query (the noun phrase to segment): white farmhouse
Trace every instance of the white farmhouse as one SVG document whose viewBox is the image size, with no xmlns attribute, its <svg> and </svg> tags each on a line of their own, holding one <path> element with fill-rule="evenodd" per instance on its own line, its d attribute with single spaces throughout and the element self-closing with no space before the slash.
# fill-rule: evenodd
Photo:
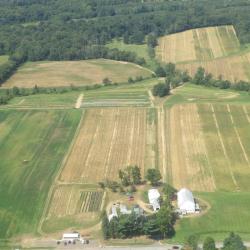
<svg viewBox="0 0 250 250">
<path fill-rule="evenodd" d="M 152 206 L 154 211 L 156 211 L 160 209 L 160 205 L 159 201 L 160 195 L 159 191 L 156 189 L 150 189 L 148 192 L 148 196 L 149 202 Z"/>
<path fill-rule="evenodd" d="M 177 193 L 177 197 L 178 207 L 182 214 L 190 213 L 195 213 L 195 212 L 196 207 L 193 195 L 191 191 L 185 188 L 183 188 Z"/>
</svg>

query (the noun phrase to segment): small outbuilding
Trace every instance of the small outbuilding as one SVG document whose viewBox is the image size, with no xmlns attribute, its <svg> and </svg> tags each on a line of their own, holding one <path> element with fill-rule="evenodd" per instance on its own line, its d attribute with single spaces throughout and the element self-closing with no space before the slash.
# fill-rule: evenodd
<svg viewBox="0 0 250 250">
<path fill-rule="evenodd" d="M 195 201 L 193 195 L 191 191 L 185 188 L 182 188 L 177 194 L 177 199 L 178 207 L 179 209 L 182 214 L 195 213 L 196 211 L 196 206 Z"/>
<path fill-rule="evenodd" d="M 62 241 L 72 241 L 72 242 L 76 240 L 80 240 L 81 237 L 79 233 L 64 233 L 63 236 Z"/>
<path fill-rule="evenodd" d="M 160 194 L 158 190 L 156 189 L 150 189 L 148 192 L 148 196 L 149 202 L 152 206 L 154 211 L 156 211 L 160 209 L 160 201 L 159 203 Z"/>
</svg>

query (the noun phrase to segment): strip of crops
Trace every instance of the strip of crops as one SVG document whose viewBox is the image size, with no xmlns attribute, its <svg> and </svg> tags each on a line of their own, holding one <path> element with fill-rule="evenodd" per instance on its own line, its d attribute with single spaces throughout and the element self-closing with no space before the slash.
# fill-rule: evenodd
<svg viewBox="0 0 250 250">
<path fill-rule="evenodd" d="M 103 192 L 93 192 L 90 191 L 86 192 L 81 192 L 80 200 L 82 201 L 81 209 L 80 212 L 95 212 L 99 211 L 101 205 L 103 194 Z"/>
</svg>

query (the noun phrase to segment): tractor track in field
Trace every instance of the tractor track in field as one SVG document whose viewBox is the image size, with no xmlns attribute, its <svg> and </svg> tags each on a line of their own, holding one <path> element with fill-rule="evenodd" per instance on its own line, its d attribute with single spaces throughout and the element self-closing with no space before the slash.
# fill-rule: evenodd
<svg viewBox="0 0 250 250">
<path fill-rule="evenodd" d="M 233 127 L 234 130 L 239 143 L 245 159 L 247 163 L 249 168 L 250 168 L 250 162 L 244 146 L 241 139 L 240 135 L 237 129 L 237 127 L 234 121 L 234 119 L 231 112 L 230 106 L 227 103 L 227 110 L 229 114 Z"/>
<path fill-rule="evenodd" d="M 228 168 L 233 182 L 235 186 L 237 191 L 240 190 L 239 185 L 238 185 L 232 169 L 231 163 L 225 147 L 222 136 L 220 130 L 218 122 L 216 116 L 214 108 L 212 104 L 210 106 L 212 111 L 212 115 L 215 123 L 215 125 L 217 129 L 218 138 L 219 138 L 221 146 L 222 147 L 225 158 L 228 164 Z"/>
</svg>

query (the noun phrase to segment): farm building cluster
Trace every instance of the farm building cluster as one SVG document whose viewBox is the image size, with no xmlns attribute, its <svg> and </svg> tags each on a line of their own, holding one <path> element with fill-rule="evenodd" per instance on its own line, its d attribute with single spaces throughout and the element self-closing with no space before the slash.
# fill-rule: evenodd
<svg viewBox="0 0 250 250">
<path fill-rule="evenodd" d="M 108 220 L 110 221 L 114 218 L 116 217 L 117 219 L 119 216 L 120 215 L 129 215 L 133 213 L 138 216 L 140 216 L 144 214 L 144 210 L 139 206 L 138 205 L 134 205 L 131 209 L 128 209 L 127 206 L 118 202 L 112 205 L 110 214 L 108 216 Z"/>
</svg>

